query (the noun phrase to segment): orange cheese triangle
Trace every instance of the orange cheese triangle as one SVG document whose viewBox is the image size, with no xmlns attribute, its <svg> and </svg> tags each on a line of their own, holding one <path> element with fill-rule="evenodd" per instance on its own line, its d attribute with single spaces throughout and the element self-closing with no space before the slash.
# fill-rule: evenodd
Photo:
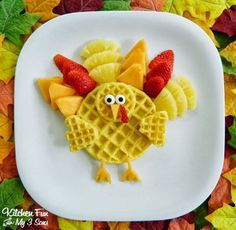
<svg viewBox="0 0 236 230">
<path fill-rule="evenodd" d="M 67 97 L 62 97 L 55 100 L 55 102 L 57 105 L 62 114 L 66 117 L 70 116 L 71 115 L 75 115 L 79 108 L 83 99 L 81 96 L 65 96 Z"/>
<path fill-rule="evenodd" d="M 117 77 L 117 81 L 123 82 L 127 84 L 131 85 L 141 90 L 143 90 L 143 84 L 144 78 L 143 69 L 141 65 L 139 64 L 133 64 L 121 74 Z"/>
<path fill-rule="evenodd" d="M 41 78 L 37 80 L 37 83 L 39 87 L 41 92 L 44 99 L 47 103 L 50 103 L 50 101 L 49 88 L 52 82 L 57 83 L 62 84 L 63 80 L 63 78 L 61 77 L 53 77 L 51 78 Z"/>
<path fill-rule="evenodd" d="M 142 68 L 143 73 L 145 76 L 146 72 L 146 66 L 145 57 L 145 53 L 140 50 L 142 49 L 137 49 L 133 51 L 123 63 L 121 66 L 121 70 L 123 71 L 127 69 L 132 65 L 135 64 L 139 64 Z"/>
<path fill-rule="evenodd" d="M 75 94 L 75 90 L 73 88 L 63 85 L 56 83 L 52 83 L 49 88 L 49 94 L 50 96 L 52 109 L 56 110 L 58 108 L 56 103 L 55 102 L 56 99 L 67 96 L 71 96 Z"/>
<path fill-rule="evenodd" d="M 125 58 L 126 60 L 130 55 L 131 53 L 138 49 L 140 49 L 143 53 L 144 51 L 145 57 L 146 66 L 148 65 L 149 61 L 148 55 L 147 52 L 147 47 L 146 42 L 143 38 L 142 40 L 139 40 L 135 45 L 128 53 Z"/>
</svg>

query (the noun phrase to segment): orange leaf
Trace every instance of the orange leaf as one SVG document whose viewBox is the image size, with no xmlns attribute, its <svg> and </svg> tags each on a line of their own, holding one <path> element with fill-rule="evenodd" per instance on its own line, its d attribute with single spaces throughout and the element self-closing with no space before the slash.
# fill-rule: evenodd
<svg viewBox="0 0 236 230">
<path fill-rule="evenodd" d="M 7 157 L 4 159 L 2 164 L 0 164 L 0 183 L 3 179 L 7 178 L 10 179 L 14 177 L 17 177 L 18 175 L 17 166 L 16 168 L 15 153 L 14 148 L 13 148 Z"/>
<path fill-rule="evenodd" d="M 4 140 L 1 137 L 0 140 L 0 164 L 4 163 L 3 162 L 3 161 L 14 147 L 14 144 L 10 142 L 8 142 Z"/>
<path fill-rule="evenodd" d="M 25 192 L 24 197 L 24 202 L 18 207 L 21 208 L 26 211 L 28 211 L 31 207 L 31 206 L 36 204 L 35 202 L 30 196 L 27 192 Z"/>
<path fill-rule="evenodd" d="M 130 229 L 130 222 L 108 222 L 108 224 L 110 228 L 110 230 L 125 230 L 123 229 L 128 230 Z"/>
<path fill-rule="evenodd" d="M 132 0 L 131 3 L 132 10 L 139 10 L 156 11 L 161 11 L 163 7 L 164 3 L 164 0 L 157 0 L 159 1 L 155 0 Z"/>
<path fill-rule="evenodd" d="M 2 111 L 7 117 L 8 115 L 8 105 L 13 104 L 14 86 L 14 81 L 12 80 L 7 84 L 6 84 L 2 81 L 0 81 L 0 111 Z"/>
<path fill-rule="evenodd" d="M 12 132 L 12 127 L 13 121 L 11 121 L 8 117 L 1 113 L 0 114 L 0 136 L 6 141 L 8 141 L 11 136 Z"/>
<path fill-rule="evenodd" d="M 26 7 L 26 11 L 35 15 L 40 16 L 39 22 L 45 22 L 57 16 L 59 15 L 54 13 L 53 12 L 53 8 L 57 6 L 60 2 L 60 0 L 33 0 L 35 1 L 29 0 L 25 0 Z"/>
<path fill-rule="evenodd" d="M 231 203 L 231 186 L 230 182 L 228 182 L 225 178 L 221 177 L 212 193 L 210 198 L 208 202 L 208 204 L 210 212 L 211 212 L 217 209 L 222 207 L 224 203 L 228 203 L 227 204 Z"/>
<path fill-rule="evenodd" d="M 193 230 L 195 229 L 194 224 L 192 224 L 188 223 L 185 219 L 181 218 L 177 218 L 179 219 L 174 219 L 170 222 L 168 230 Z"/>
</svg>

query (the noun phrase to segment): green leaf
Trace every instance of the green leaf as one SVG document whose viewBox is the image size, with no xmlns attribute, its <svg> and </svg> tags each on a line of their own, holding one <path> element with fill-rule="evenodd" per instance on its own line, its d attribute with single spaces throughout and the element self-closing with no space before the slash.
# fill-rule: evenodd
<svg viewBox="0 0 236 230">
<path fill-rule="evenodd" d="M 220 46 L 219 51 L 220 51 L 230 44 L 231 43 L 236 40 L 236 36 L 230 37 L 228 37 L 225 33 L 215 32 L 214 33 L 215 37 L 218 42 Z"/>
<path fill-rule="evenodd" d="M 199 230 L 208 224 L 208 221 L 204 218 L 207 216 L 208 212 L 208 206 L 207 201 L 202 204 L 194 211 L 197 215 L 195 221 L 195 229 L 198 230 Z"/>
<path fill-rule="evenodd" d="M 32 26 L 34 26 L 40 17 L 29 13 L 21 13 L 24 11 L 25 7 L 23 1 L 24 0 L 1 0 L 0 3 L 0 34 L 4 34 L 11 42 L 18 46 L 22 46 L 22 35 L 30 34 L 30 30 Z"/>
<path fill-rule="evenodd" d="M 110 11 L 115 10 L 131 10 L 130 2 L 132 1 L 129 0 L 123 0 L 125 1 L 119 0 L 120 1 L 113 0 L 115 1 L 111 0 L 107 0 L 105 1 L 104 2 L 103 8 L 102 10 Z"/>
<path fill-rule="evenodd" d="M 236 67 L 232 67 L 232 64 L 226 60 L 222 57 L 221 58 L 223 66 L 224 73 L 231 74 L 236 76 Z"/>
<path fill-rule="evenodd" d="M 2 227 L 5 220 L 10 218 L 1 212 L 5 208 L 11 209 L 16 207 L 24 202 L 24 197 L 23 199 L 24 193 L 24 188 L 19 178 L 16 178 L 12 179 L 5 179 L 0 185 L 0 230 L 6 229 Z M 9 227 L 13 229 L 16 229 L 15 220 L 16 220 L 15 216 L 14 218 L 12 217 L 12 224 L 7 227 Z M 28 218 L 23 216 L 22 219 L 30 219 Z"/>
<path fill-rule="evenodd" d="M 231 136 L 231 138 L 228 142 L 228 143 L 232 148 L 236 149 L 236 118 L 235 116 L 233 122 L 232 126 L 229 127 L 228 130 Z"/>
<path fill-rule="evenodd" d="M 236 154 L 235 154 L 230 157 L 234 160 L 236 160 Z"/>
</svg>

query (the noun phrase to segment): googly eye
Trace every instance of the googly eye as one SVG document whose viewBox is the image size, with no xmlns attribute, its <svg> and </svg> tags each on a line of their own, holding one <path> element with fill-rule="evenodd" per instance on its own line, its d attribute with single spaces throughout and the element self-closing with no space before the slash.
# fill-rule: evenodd
<svg viewBox="0 0 236 230">
<path fill-rule="evenodd" d="M 116 103 L 121 105 L 125 103 L 126 99 L 124 95 L 117 95 L 116 98 Z"/>
<path fill-rule="evenodd" d="M 115 99 L 113 95 L 108 94 L 108 95 L 105 96 L 104 100 L 105 104 L 110 105 L 114 104 L 115 103 Z"/>
</svg>

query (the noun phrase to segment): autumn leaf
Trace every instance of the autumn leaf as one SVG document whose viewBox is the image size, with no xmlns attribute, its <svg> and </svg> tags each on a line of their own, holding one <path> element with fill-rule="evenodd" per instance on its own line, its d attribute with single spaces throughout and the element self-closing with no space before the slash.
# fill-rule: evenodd
<svg viewBox="0 0 236 230">
<path fill-rule="evenodd" d="M 157 0 L 159 1 L 153 0 L 132 0 L 131 2 L 131 6 L 132 10 L 146 10 L 157 11 L 161 11 L 163 7 L 164 4 L 164 0 Z"/>
<path fill-rule="evenodd" d="M 210 0 L 206 1 L 200 0 L 181 0 L 183 1 L 175 0 L 166 0 L 165 4 L 164 5 L 164 11 L 165 11 L 183 16 L 184 12 L 187 11 L 193 16 L 191 17 L 197 18 L 201 20 L 206 21 L 206 19 L 211 23 L 222 14 L 223 10 L 230 7 L 230 6 L 235 5 L 235 0 L 229 0 L 231 1 L 223 0 Z"/>
<path fill-rule="evenodd" d="M 231 43 L 227 46 L 227 47 L 220 51 L 220 55 L 224 58 L 233 65 L 232 66 L 232 67 L 236 67 L 236 41 L 235 41 Z"/>
<path fill-rule="evenodd" d="M 218 182 L 215 188 L 211 194 L 211 196 L 208 202 L 209 208 L 211 212 L 223 206 L 224 203 L 228 203 L 227 204 L 231 203 L 231 186 L 229 182 L 225 179 L 222 177 L 221 177 Z"/>
<path fill-rule="evenodd" d="M 236 208 L 226 204 L 224 204 L 222 208 L 218 209 L 209 215 L 205 217 L 207 221 L 209 221 L 215 228 L 219 229 L 235 230 L 236 228 Z"/>
<path fill-rule="evenodd" d="M 93 224 L 93 230 L 110 230 L 109 226 L 108 226 L 107 222 L 102 222 L 94 221 Z"/>
<path fill-rule="evenodd" d="M 7 117 L 8 115 L 8 105 L 9 105 L 13 104 L 14 90 L 14 81 L 12 80 L 7 84 L 6 84 L 2 81 L 0 81 L 0 111 L 2 111 Z"/>
<path fill-rule="evenodd" d="M 236 118 L 235 116 L 233 122 L 232 126 L 229 127 L 228 130 L 230 134 L 231 137 L 230 140 L 229 139 L 227 143 L 230 145 L 228 146 L 230 146 L 235 149 L 236 149 Z"/>
<path fill-rule="evenodd" d="M 14 147 L 14 144 L 10 142 L 8 142 L 4 140 L 1 137 L 0 139 L 0 163 L 1 165 L 3 161 Z"/>
<path fill-rule="evenodd" d="M 27 192 L 25 192 L 24 197 L 24 202 L 18 207 L 21 208 L 24 210 L 28 211 L 31 207 L 31 206 L 35 204 L 35 202 L 30 196 Z"/>
<path fill-rule="evenodd" d="M 89 222 L 88 220 L 88 222 L 76 221 L 63 218 L 59 217 L 58 218 L 58 222 L 60 230 L 93 230 L 93 222 Z"/>
<path fill-rule="evenodd" d="M 26 11 L 34 15 L 36 15 L 40 17 L 39 21 L 43 23 L 57 16 L 59 16 L 58 15 L 52 12 L 53 8 L 57 6 L 60 2 L 60 0 L 33 0 L 35 1 L 29 0 L 24 0 L 26 8 Z"/>
<path fill-rule="evenodd" d="M 231 80 L 226 80 L 227 77 L 232 75 L 225 74 L 224 88 L 225 96 L 225 116 L 234 115 L 236 115 L 236 108 L 235 104 L 236 98 L 236 94 L 234 94 L 231 90 L 236 88 L 236 78 L 233 77 L 229 79 Z"/>
<path fill-rule="evenodd" d="M 236 186 L 236 166 L 235 168 L 224 174 L 224 177 L 229 181 L 230 181 L 233 186 Z"/>
<path fill-rule="evenodd" d="M 103 10 L 109 11 L 116 10 L 120 10 L 124 11 L 131 10 L 131 5 L 130 7 L 131 1 L 129 0 L 104 0 L 104 3 L 102 11 Z"/>
<path fill-rule="evenodd" d="M 208 223 L 205 219 L 205 217 L 208 213 L 208 205 L 206 200 L 204 203 L 203 203 L 196 209 L 193 211 L 196 213 L 195 224 L 196 229 L 200 229 L 208 224 Z"/>
<path fill-rule="evenodd" d="M 169 220 L 163 220 L 161 221 L 153 221 L 131 222 L 130 225 L 130 229 L 133 230 L 144 230 L 148 229 L 159 230 L 163 230 L 167 229 L 169 224 Z"/>
<path fill-rule="evenodd" d="M 5 39 L 1 44 L 0 42 L 0 80 L 4 81 L 6 85 L 9 82 L 14 75 L 15 74 L 15 70 L 16 64 L 20 50 L 20 49 L 9 41 Z"/>
<path fill-rule="evenodd" d="M 1 165 L 0 163 L 0 183 L 4 178 L 10 179 L 18 176 L 18 172 L 17 170 L 15 156 L 15 152 L 14 148 L 13 148 L 8 155 L 3 161 Z"/>
<path fill-rule="evenodd" d="M 0 114 L 0 137 L 3 137 L 4 140 L 7 141 L 10 139 L 12 132 L 12 127 L 13 121 L 11 121 L 8 117 L 1 113 Z"/>
<path fill-rule="evenodd" d="M 130 229 L 130 222 L 108 222 L 108 223 L 110 230 L 125 230 L 123 229 L 128 230 Z"/>
<path fill-rule="evenodd" d="M 170 222 L 168 230 L 193 230 L 195 229 L 194 224 L 192 224 L 188 223 L 185 219 L 181 218 L 177 218 L 177 219 L 170 220 L 172 221 Z"/>
<path fill-rule="evenodd" d="M 226 34 L 218 32 L 214 32 L 214 35 L 220 46 L 218 49 L 220 51 L 225 48 L 225 47 L 231 43 L 236 40 L 236 35 L 232 37 L 228 37 Z"/>
<path fill-rule="evenodd" d="M 236 76 L 236 67 L 232 67 L 232 64 L 223 58 L 221 57 L 223 67 L 224 73 L 234 75 Z"/>
<path fill-rule="evenodd" d="M 101 0 L 61 0 L 60 4 L 56 7 L 54 8 L 53 12 L 57 13 L 58 14 L 63 14 L 75 12 L 89 11 L 93 11 L 101 9 L 103 5 L 103 1 Z"/>
<path fill-rule="evenodd" d="M 40 16 L 33 15 L 29 13 L 22 13 L 25 7 L 23 1 L 24 0 L 1 0 L 0 3 L 0 34 L 4 34 L 11 42 L 18 46 L 22 46 L 22 35 L 28 34 L 29 33 L 32 26 L 38 21 L 39 17 Z"/>
<path fill-rule="evenodd" d="M 216 21 L 212 28 L 213 31 L 217 31 L 220 32 L 225 33 L 230 37 L 234 36 L 236 33 L 236 6 L 233 6 L 229 9 L 225 9 L 222 14 Z M 235 3 L 236 5 L 236 2 Z"/>
</svg>

